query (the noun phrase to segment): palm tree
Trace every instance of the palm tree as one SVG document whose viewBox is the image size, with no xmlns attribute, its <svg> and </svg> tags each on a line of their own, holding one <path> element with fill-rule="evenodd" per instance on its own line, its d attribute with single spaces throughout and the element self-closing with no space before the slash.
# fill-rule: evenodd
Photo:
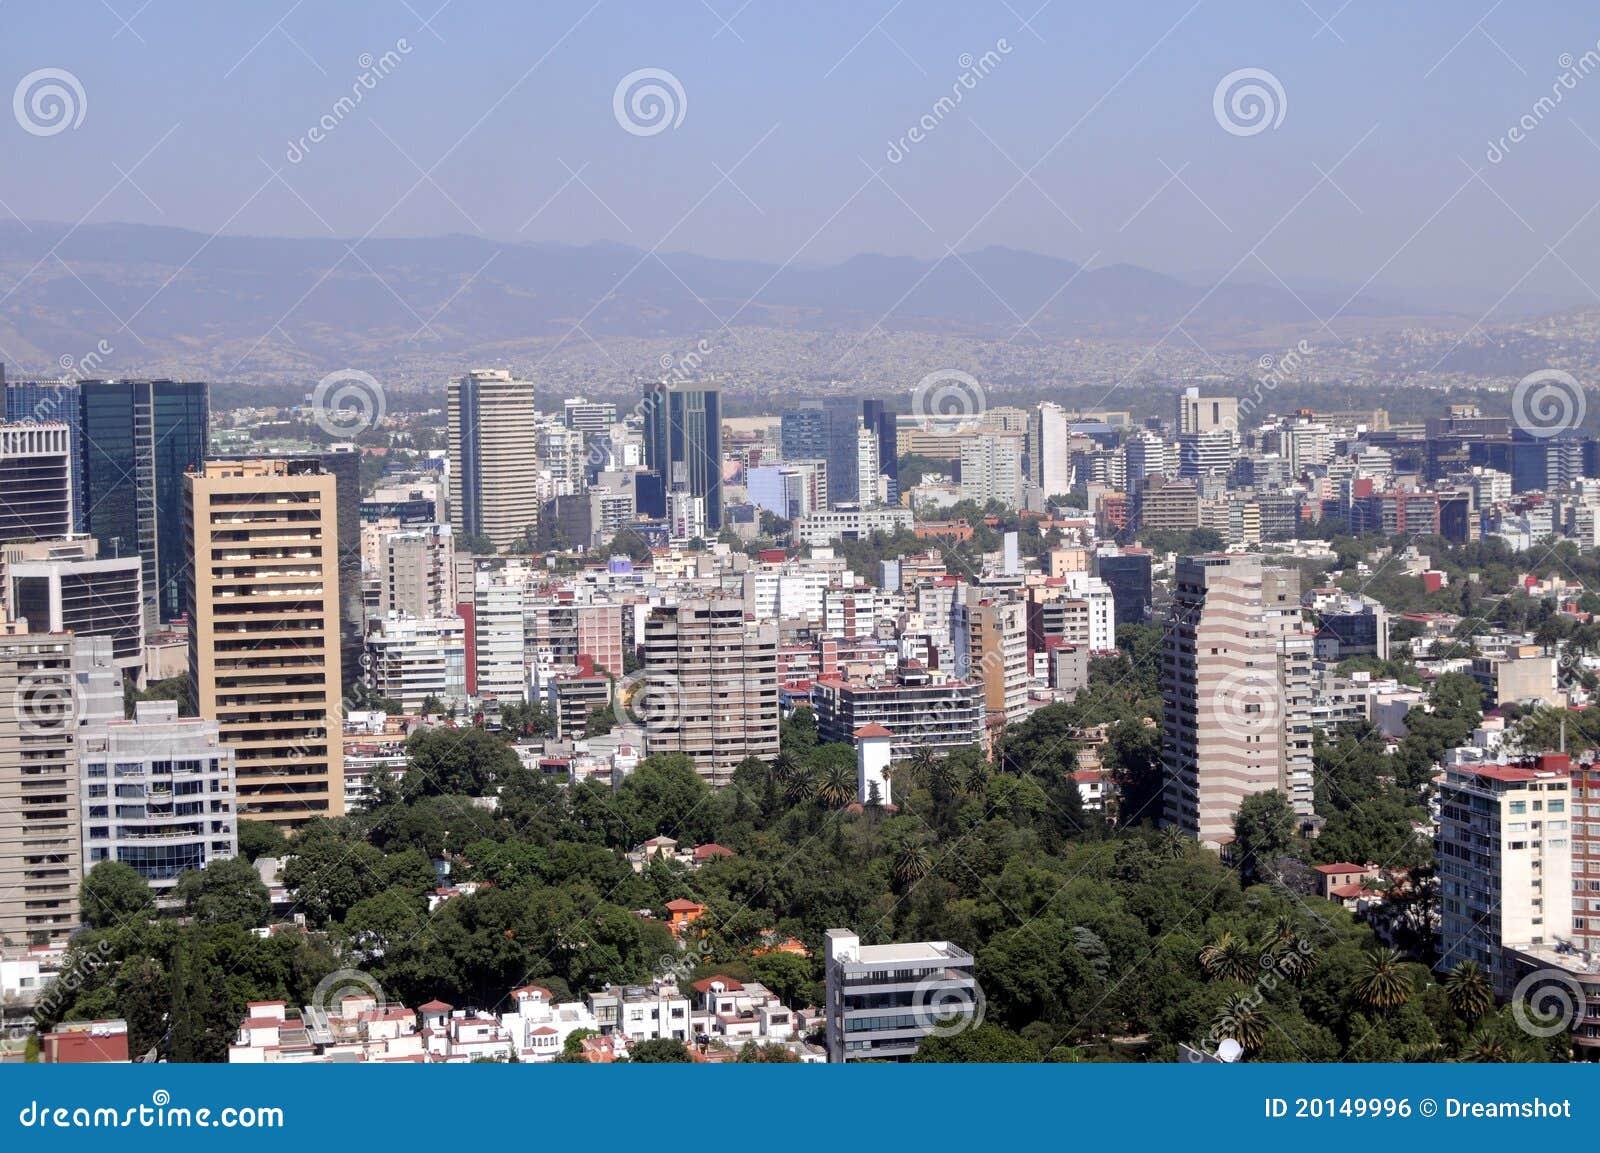
<svg viewBox="0 0 1600 1153">
<path fill-rule="evenodd" d="M 893 872 L 896 883 L 907 889 L 931 873 L 933 865 L 932 859 L 925 845 L 919 842 L 908 842 L 898 855 L 893 866 Z"/>
<path fill-rule="evenodd" d="M 791 751 L 781 750 L 773 762 L 773 774 L 780 783 L 788 783 L 801 769 L 801 764 Z"/>
<path fill-rule="evenodd" d="M 1267 1018 L 1260 1010 L 1255 1000 L 1243 993 L 1228 997 L 1213 1022 L 1213 1036 L 1230 1037 L 1239 1043 L 1247 1053 L 1258 1051 L 1266 1039 L 1268 1024 Z"/>
<path fill-rule="evenodd" d="M 831 807 L 842 807 L 855 799 L 857 790 L 856 774 L 853 766 L 835 762 L 826 769 L 816 790 L 816 796 Z"/>
<path fill-rule="evenodd" d="M 800 805 L 817 798 L 819 790 L 819 780 L 814 770 L 807 768 L 797 770 L 784 783 L 784 800 L 791 805 Z"/>
<path fill-rule="evenodd" d="M 1180 859 L 1186 855 L 1193 842 L 1188 836 L 1175 826 L 1168 826 L 1162 829 L 1158 838 L 1158 844 L 1162 855 L 1172 859 Z"/>
<path fill-rule="evenodd" d="M 1255 951 L 1244 938 L 1235 936 L 1231 931 L 1224 931 L 1218 939 L 1202 948 L 1198 956 L 1200 965 L 1210 979 L 1248 981 L 1257 971 L 1257 959 Z"/>
<path fill-rule="evenodd" d="M 1453 1011 L 1463 1018 L 1474 1021 L 1485 1015 L 1493 1006 L 1493 991 L 1487 975 L 1475 961 L 1467 960 L 1457 965 L 1447 977 L 1444 984 L 1448 1001 Z"/>
<path fill-rule="evenodd" d="M 937 753 L 933 747 L 924 745 L 917 748 L 911 759 L 911 768 L 918 780 L 927 788 L 932 788 L 935 769 L 940 759 Z"/>
<path fill-rule="evenodd" d="M 978 758 L 971 765 L 962 784 L 964 791 L 971 795 L 981 794 L 987 786 L 991 773 L 991 768 L 988 762 Z"/>
<path fill-rule="evenodd" d="M 1466 1053 L 1464 1059 L 1472 1063 L 1505 1063 L 1511 1060 L 1510 1054 L 1503 1042 L 1489 1035 L 1480 1034 Z"/>
<path fill-rule="evenodd" d="M 1367 1008 L 1386 1013 L 1405 1004 L 1411 994 L 1411 984 L 1402 966 L 1402 956 L 1393 948 L 1368 950 L 1364 958 L 1361 972 L 1356 977 L 1352 990 L 1359 1001 Z"/>
</svg>

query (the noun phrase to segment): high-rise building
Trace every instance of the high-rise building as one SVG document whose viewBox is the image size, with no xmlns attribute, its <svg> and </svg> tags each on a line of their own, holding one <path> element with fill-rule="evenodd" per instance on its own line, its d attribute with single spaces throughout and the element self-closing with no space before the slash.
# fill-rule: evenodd
<svg viewBox="0 0 1600 1153">
<path fill-rule="evenodd" d="M 84 867 L 90 869 L 101 861 L 118 861 L 133 868 L 158 892 L 172 888 L 181 873 L 237 856 L 234 749 L 221 742 L 219 725 L 206 718 L 180 718 L 176 701 L 137 702 L 133 721 L 119 719 L 82 728 L 78 736 L 82 783 Z"/>
<path fill-rule="evenodd" d="M 1021 467 L 1022 437 L 1004 433 L 979 433 L 960 439 L 960 499 L 975 501 L 981 508 L 994 501 L 1007 509 L 1018 509 L 1022 503 Z"/>
<path fill-rule="evenodd" d="M 523 703 L 528 697 L 528 680 L 525 651 L 524 590 L 520 583 L 496 572 L 481 572 L 476 574 L 473 596 L 472 630 L 468 639 L 474 668 L 472 695 L 504 703 Z"/>
<path fill-rule="evenodd" d="M 647 467 L 662 476 L 667 492 L 683 491 L 703 502 L 705 531 L 715 535 L 722 528 L 722 471 L 720 389 L 709 385 L 690 387 L 657 382 L 646 387 L 643 403 Z"/>
<path fill-rule="evenodd" d="M 449 525 L 430 525 L 386 534 L 380 544 L 378 615 L 401 614 L 419 618 L 451 616 L 459 603 L 454 556 L 454 538 Z"/>
<path fill-rule="evenodd" d="M 784 410 L 780 415 L 780 449 L 786 462 L 816 459 L 826 460 L 827 466 L 830 505 L 838 505 L 857 502 L 860 488 L 858 469 L 858 430 L 860 423 L 854 401 L 847 398 L 834 398 Z"/>
<path fill-rule="evenodd" d="M 1230 433 L 1219 429 L 1202 432 L 1186 432 L 1179 435 L 1178 442 L 1179 465 L 1178 474 L 1182 478 L 1193 479 L 1215 474 L 1226 474 L 1232 465 L 1232 444 Z"/>
<path fill-rule="evenodd" d="M 1166 786 L 1163 822 L 1218 846 L 1232 837 L 1234 818 L 1246 796 L 1284 787 L 1284 707 L 1276 638 L 1264 618 L 1262 565 L 1256 556 L 1218 554 L 1179 558 L 1173 580 L 1172 603 L 1164 636 L 1161 682 L 1163 702 L 1162 754 Z"/>
<path fill-rule="evenodd" d="M 27 633 L 8 627 L 0 636 L 0 941 L 16 944 L 41 943 L 66 934 L 79 924 L 78 888 L 82 878 L 80 807 L 75 749 L 77 720 L 72 638 L 64 634 Z"/>
<path fill-rule="evenodd" d="M 863 402 L 863 424 L 877 435 L 878 453 L 878 473 L 887 479 L 887 504 L 899 504 L 898 457 L 898 421 L 895 413 L 887 409 L 881 400 L 868 399 Z"/>
<path fill-rule="evenodd" d="M 238 814 L 290 826 L 314 817 L 343 815 L 341 660 L 336 479 L 315 459 L 209 461 L 187 477 L 189 544 L 195 565 L 190 587 L 190 677 L 198 714 L 218 722 L 222 740 L 237 750 Z"/>
<path fill-rule="evenodd" d="M 1201 396 L 1197 387 L 1189 387 L 1177 396 L 1176 431 L 1180 434 L 1190 433 L 1203 434 L 1215 431 L 1225 431 L 1231 438 L 1238 433 L 1238 398 L 1225 397 L 1207 398 Z"/>
<path fill-rule="evenodd" d="M 1439 794 L 1439 827 L 1436 868 L 1439 880 L 1440 968 L 1445 971 L 1471 959 L 1489 973 L 1498 996 L 1509 996 L 1515 982 L 1504 951 L 1570 941 L 1573 929 L 1572 822 L 1581 817 L 1570 809 L 1570 765 L 1565 754 L 1539 757 L 1527 765 L 1461 765 L 1448 767 Z"/>
<path fill-rule="evenodd" d="M 955 644 L 955 674 L 962 679 L 982 683 L 986 712 L 1003 715 L 1007 723 L 1019 721 L 1026 715 L 1029 676 L 1027 603 L 1022 599 L 1008 596 L 985 597 L 983 589 L 968 589 L 968 599 L 953 606 L 952 638 Z"/>
<path fill-rule="evenodd" d="M 25 542 L 61 539 L 73 532 L 75 479 L 72 466 L 73 452 L 70 429 L 65 423 L 25 424 L 0 425 L 0 543 Z"/>
<path fill-rule="evenodd" d="M 536 529 L 541 500 L 534 434 L 537 419 L 533 383 L 514 379 L 504 370 L 475 370 L 449 384 L 447 391 L 448 443 L 451 466 L 450 508 L 455 528 L 461 533 L 486 536 L 498 551 L 513 547 L 528 531 Z"/>
<path fill-rule="evenodd" d="M 879 471 L 879 445 L 877 433 L 869 428 L 862 428 L 858 431 L 857 452 L 857 473 L 859 485 L 857 503 L 864 507 L 872 507 L 885 502 L 885 494 L 882 490 L 882 476 Z"/>
<path fill-rule="evenodd" d="M 748 620 L 743 600 L 731 598 L 692 600 L 653 610 L 645 623 L 643 679 L 634 689 L 645 698 L 634 704 L 644 725 L 648 753 L 680 753 L 690 758 L 702 776 L 718 787 L 731 782 L 735 767 L 749 756 L 770 762 L 778 753 L 779 707 L 777 664 L 778 632 L 776 622 Z"/>
<path fill-rule="evenodd" d="M 84 468 L 79 389 L 76 380 L 30 382 L 10 382 L 5 385 L 5 424 L 44 424 L 65 423 L 70 431 L 70 447 L 74 495 L 73 533 L 85 532 Z"/>
<path fill-rule="evenodd" d="M 185 608 L 190 567 L 184 528 L 185 475 L 205 461 L 208 445 L 209 395 L 206 383 L 163 380 L 85 380 L 79 385 L 80 433 L 82 439 L 84 528 L 99 541 L 102 556 L 140 555 L 142 562 L 147 627 L 176 618 Z"/>
<path fill-rule="evenodd" d="M 3 549 L 5 602 L 11 620 L 24 620 L 36 632 L 68 632 L 81 637 L 106 637 L 112 645 L 112 658 L 117 667 L 137 675 L 144 660 L 144 602 L 142 594 L 142 565 L 139 556 L 99 557 L 97 541 L 89 536 L 64 540 L 5 545 Z"/>
<path fill-rule="evenodd" d="M 1048 402 L 1037 407 L 1030 415 L 1027 449 L 1029 478 L 1045 498 L 1068 493 L 1071 488 L 1071 465 L 1069 448 L 1070 428 L 1066 412 L 1060 405 Z"/>
<path fill-rule="evenodd" d="M 1147 550 L 1101 548 L 1092 555 L 1093 573 L 1110 587 L 1114 600 L 1116 625 L 1149 623 L 1153 596 L 1152 556 Z"/>
</svg>

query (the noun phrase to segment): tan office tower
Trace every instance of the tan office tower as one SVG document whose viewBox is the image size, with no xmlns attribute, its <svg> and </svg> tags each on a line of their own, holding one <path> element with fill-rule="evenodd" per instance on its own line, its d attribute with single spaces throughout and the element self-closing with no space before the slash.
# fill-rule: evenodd
<svg viewBox="0 0 1600 1153">
<path fill-rule="evenodd" d="M 748 619 L 742 599 L 687 600 L 674 607 L 655 609 L 646 621 L 644 667 L 636 685 L 623 689 L 646 733 L 647 753 L 680 753 L 692 759 L 698 772 L 715 786 L 729 783 L 738 764 L 749 756 L 770 762 L 778 754 L 779 712 L 776 622 Z"/>
<path fill-rule="evenodd" d="M 532 383 L 513 379 L 510 373 L 502 370 L 475 370 L 447 385 L 448 449 L 450 464 L 450 516 L 458 533 L 486 536 L 498 550 L 508 549 L 537 527 L 540 506 L 539 461 L 536 450 L 536 410 Z"/>
<path fill-rule="evenodd" d="M 1163 727 L 1162 754 L 1166 783 L 1163 823 L 1179 827 L 1210 846 L 1231 840 L 1234 818 L 1245 796 L 1285 787 L 1285 703 L 1279 666 L 1278 637 L 1264 615 L 1263 572 L 1259 556 L 1214 554 L 1180 558 L 1173 581 L 1172 604 L 1163 641 L 1162 667 Z"/>
<path fill-rule="evenodd" d="M 78 889 L 82 878 L 79 785 L 74 743 L 76 726 L 72 636 L 14 631 L 20 626 L 6 626 L 0 637 L 0 942 L 19 945 L 45 942 L 73 930 L 79 922 Z"/>
<path fill-rule="evenodd" d="M 190 675 L 199 715 L 219 722 L 222 741 L 236 750 L 238 813 L 244 818 L 294 825 L 316 816 L 338 816 L 344 813 L 336 481 L 316 459 L 280 458 L 268 460 L 206 461 L 202 471 L 185 476 L 189 551 L 194 560 L 190 592 Z"/>
</svg>

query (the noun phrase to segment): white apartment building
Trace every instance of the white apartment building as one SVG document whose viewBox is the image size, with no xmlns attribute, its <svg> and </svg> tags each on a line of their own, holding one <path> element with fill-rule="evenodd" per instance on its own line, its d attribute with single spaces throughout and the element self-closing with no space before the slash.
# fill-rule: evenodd
<svg viewBox="0 0 1600 1153">
<path fill-rule="evenodd" d="M 1045 498 L 1067 493 L 1071 490 L 1070 429 L 1067 413 L 1060 405 L 1046 401 L 1031 414 L 1027 446 L 1030 479 Z"/>
<path fill-rule="evenodd" d="M 430 696 L 449 706 L 466 704 L 466 623 L 457 616 L 419 618 L 392 613 L 374 622 L 365 640 L 367 671 L 374 689 L 379 695 L 397 701 L 406 712 L 418 712 Z"/>
<path fill-rule="evenodd" d="M 1437 851 L 1440 915 L 1440 970 L 1451 969 L 1464 960 L 1473 960 L 1491 975 L 1498 995 L 1509 996 L 1516 981 L 1505 951 L 1570 941 L 1573 929 L 1570 770 L 1565 755 L 1536 757 L 1530 765 L 1457 765 L 1449 767 L 1439 793 L 1439 828 Z"/>
<path fill-rule="evenodd" d="M 454 615 L 459 603 L 456 581 L 454 537 L 450 525 L 425 525 L 389 532 L 382 537 L 379 549 L 379 592 L 377 610 L 380 615 L 402 614 L 418 617 L 440 617 Z"/>
<path fill-rule="evenodd" d="M 525 702 L 529 693 L 525 658 L 523 588 L 510 574 L 478 573 L 476 578 L 472 635 L 468 638 L 476 653 L 476 697 L 504 702 Z"/>
<path fill-rule="evenodd" d="M 134 867 L 157 892 L 171 888 L 180 874 L 237 855 L 234 749 L 221 742 L 218 723 L 205 718 L 180 718 L 176 701 L 137 702 L 135 718 L 84 727 L 77 737 L 82 786 L 82 830 L 85 869 L 107 859 Z"/>
<path fill-rule="evenodd" d="M 982 507 L 993 501 L 1008 509 L 1016 509 L 1022 505 L 1022 437 L 1000 433 L 981 433 L 962 438 L 960 444 L 960 500 L 972 500 Z"/>
</svg>

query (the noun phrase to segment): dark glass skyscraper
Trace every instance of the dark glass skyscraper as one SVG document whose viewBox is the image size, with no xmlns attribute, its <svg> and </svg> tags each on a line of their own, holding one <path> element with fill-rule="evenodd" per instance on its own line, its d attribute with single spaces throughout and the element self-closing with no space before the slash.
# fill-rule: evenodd
<svg viewBox="0 0 1600 1153">
<path fill-rule="evenodd" d="M 72 458 L 71 463 L 74 481 L 73 533 L 85 532 L 85 513 L 79 391 L 76 381 L 49 381 L 45 382 L 8 382 L 5 387 L 5 422 L 9 424 L 56 422 L 65 423 L 71 429 Z"/>
<path fill-rule="evenodd" d="M 98 539 L 103 555 L 128 555 L 135 550 L 142 557 L 147 624 L 172 620 L 183 612 L 188 571 L 184 531 L 184 474 L 203 465 L 208 442 L 208 387 L 205 383 L 162 380 L 90 380 L 79 384 L 79 427 L 86 531 Z"/>
<path fill-rule="evenodd" d="M 659 474 L 667 493 L 681 487 L 703 500 L 707 530 L 714 533 L 722 528 L 722 464 L 720 402 L 720 390 L 714 386 L 687 387 L 658 381 L 646 386 L 643 404 L 647 466 Z"/>
<path fill-rule="evenodd" d="M 899 504 L 898 475 L 897 420 L 895 412 L 886 409 L 882 400 L 868 399 L 863 401 L 863 422 L 866 428 L 876 433 L 878 438 L 879 473 L 888 479 L 887 504 L 894 505 Z"/>
<path fill-rule="evenodd" d="M 828 494 L 830 506 L 856 502 L 859 498 L 858 453 L 858 433 L 860 425 L 854 398 L 833 398 L 782 411 L 780 415 L 780 448 L 786 462 L 820 458 L 826 461 L 828 476 Z"/>
</svg>

